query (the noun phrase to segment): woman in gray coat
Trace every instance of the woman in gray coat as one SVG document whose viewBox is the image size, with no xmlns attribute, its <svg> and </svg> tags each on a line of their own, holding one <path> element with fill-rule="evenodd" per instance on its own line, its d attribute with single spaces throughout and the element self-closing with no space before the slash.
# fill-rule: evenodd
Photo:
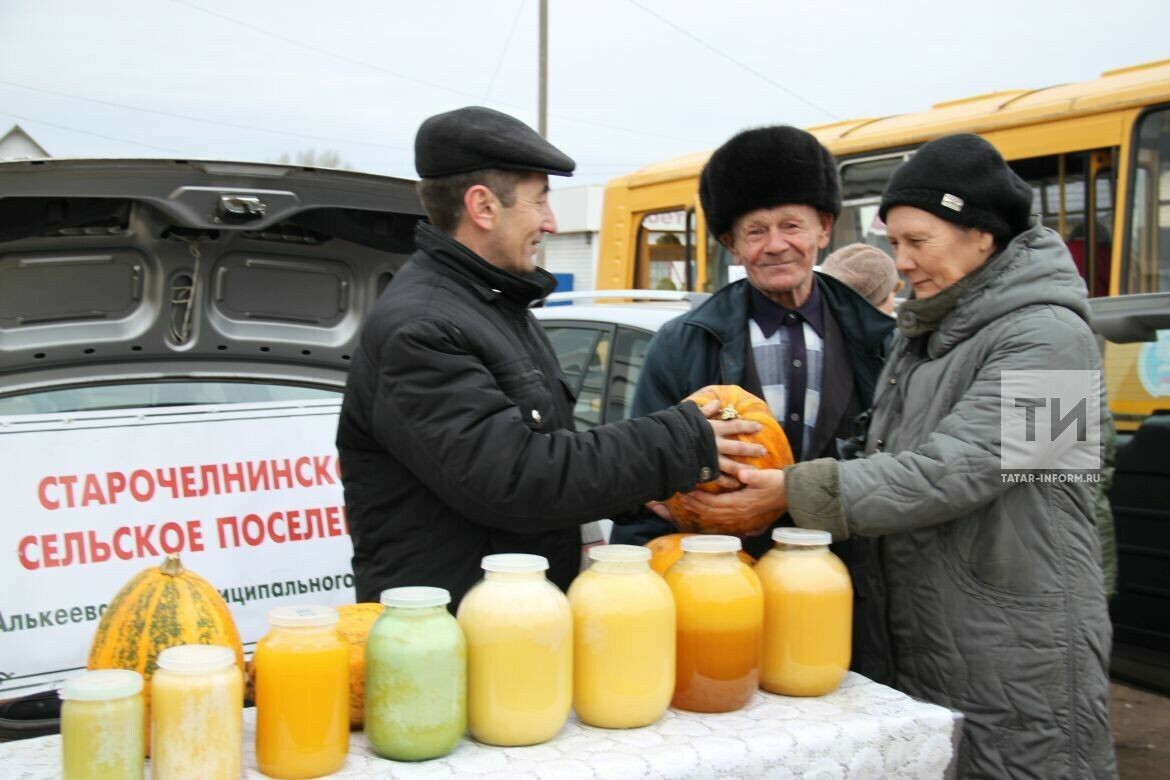
<svg viewBox="0 0 1170 780">
<path fill-rule="evenodd" d="M 837 539 L 855 535 L 879 537 L 895 686 L 911 695 L 962 711 L 967 718 L 958 763 L 963 777 L 1107 778 L 1117 775 L 1109 729 L 1107 662 L 1111 639 L 1094 517 L 1100 449 L 1091 432 L 1068 449 L 1029 450 L 1027 440 L 1046 427 L 1051 397 L 1066 393 L 1058 421 L 1077 429 L 1079 420 L 1107 423 L 1099 353 L 1089 327 L 1085 288 L 1059 235 L 1030 221 L 1032 192 L 989 143 L 974 135 L 957 135 L 930 142 L 894 174 L 880 204 L 900 270 L 913 286 L 914 297 L 899 308 L 897 337 L 879 383 L 863 458 L 848 461 L 814 460 L 779 471 L 741 471 L 745 489 L 728 494 L 691 494 L 692 507 L 716 519 L 786 508 L 797 525 L 832 531 Z M 1082 418 L 1070 413 L 1068 378 L 1091 377 L 1098 372 Z M 1009 382 L 1032 383 L 1022 397 Z M 1057 376 L 1029 373 L 1055 370 L 1081 373 Z"/>
</svg>

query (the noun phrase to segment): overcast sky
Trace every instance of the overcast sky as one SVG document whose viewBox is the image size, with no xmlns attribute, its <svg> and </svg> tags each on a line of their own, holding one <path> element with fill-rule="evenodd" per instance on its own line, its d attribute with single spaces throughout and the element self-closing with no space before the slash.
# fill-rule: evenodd
<svg viewBox="0 0 1170 780">
<path fill-rule="evenodd" d="M 412 143 L 418 124 L 431 114 L 469 104 L 490 105 L 536 125 L 539 0 L 332 0 L 106 0 L 0 0 L 0 136 L 14 123 L 22 126 L 54 156 L 187 157 L 270 161 L 285 153 L 334 150 L 355 170 L 414 178 Z M 1170 57 L 1170 4 L 1167 0 L 920 2 L 901 0 L 730 1 L 664 0 L 549 0 L 549 138 L 579 163 L 574 183 L 598 183 L 651 162 L 714 147 L 742 128 L 776 122 L 807 126 L 843 119 L 920 111 L 937 102 L 1009 88 L 1031 88 L 1095 78 L 1104 70 Z"/>
</svg>

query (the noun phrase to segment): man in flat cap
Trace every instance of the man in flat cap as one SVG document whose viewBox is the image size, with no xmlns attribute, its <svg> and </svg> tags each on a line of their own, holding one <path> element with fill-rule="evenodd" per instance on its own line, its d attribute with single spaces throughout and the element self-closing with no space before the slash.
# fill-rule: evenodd
<svg viewBox="0 0 1170 780">
<path fill-rule="evenodd" d="M 720 466 L 733 467 L 724 457 L 763 449 L 728 437 L 757 427 L 755 423 L 710 421 L 694 403 L 679 404 L 643 418 L 574 433 L 573 400 L 546 335 L 527 309 L 554 289 L 554 278 L 535 264 L 543 233 L 555 233 L 556 223 L 548 201 L 548 175 L 571 175 L 576 163 L 518 120 L 487 108 L 469 107 L 431 117 L 419 127 L 415 149 L 420 195 L 431 222 L 417 226 L 415 253 L 382 294 L 367 319 L 352 360 L 337 438 L 353 550 L 353 567 L 358 601 L 377 601 L 383 588 L 413 585 L 439 586 L 451 591 L 453 611 L 467 590 L 481 578 L 481 557 L 495 553 L 530 553 L 548 558 L 550 580 L 565 589 L 580 569 L 580 525 L 718 477 Z"/>
<path fill-rule="evenodd" d="M 714 151 L 700 176 L 700 197 L 709 230 L 746 271 L 746 278 L 724 287 L 701 306 L 663 326 L 650 344 L 634 397 L 632 413 L 644 414 L 665 408 L 706 385 L 737 384 L 764 399 L 784 429 L 797 461 L 838 455 L 837 441 L 859 434 L 857 417 L 871 406 L 875 384 L 894 322 L 850 287 L 836 279 L 813 271 L 819 252 L 829 244 L 833 223 L 842 205 L 835 159 L 810 133 L 789 126 L 774 126 L 744 131 Z M 855 611 L 854 668 L 877 680 L 885 676 L 879 607 L 859 604 Z M 664 506 L 656 506 L 659 518 L 647 513 L 619 518 L 612 541 L 638 544 L 673 530 Z M 850 566 L 857 592 L 866 593 L 871 551 L 860 548 L 870 540 L 850 540 L 838 553 Z M 773 546 L 768 527 L 744 539 L 744 549 L 758 557 Z M 793 525 L 785 515 L 771 525 Z"/>
</svg>

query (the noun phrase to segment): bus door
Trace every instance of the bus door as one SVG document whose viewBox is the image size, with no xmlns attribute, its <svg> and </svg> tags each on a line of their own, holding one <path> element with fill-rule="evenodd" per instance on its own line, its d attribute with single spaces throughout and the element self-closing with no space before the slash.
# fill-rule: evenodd
<svg viewBox="0 0 1170 780">
<path fill-rule="evenodd" d="M 1106 324 L 1115 319 L 1119 324 L 1116 333 L 1105 332 L 1112 343 L 1106 344 L 1105 361 L 1107 388 L 1118 430 L 1135 431 L 1155 411 L 1170 411 L 1170 106 L 1160 106 L 1144 112 L 1136 121 L 1127 164 L 1126 212 L 1119 221 L 1120 238 L 1117 300 L 1095 307 L 1094 319 Z"/>
<path fill-rule="evenodd" d="M 1110 403 L 1119 432 L 1116 470 L 1109 495 L 1115 519 L 1118 560 L 1118 592 L 1110 607 L 1114 636 L 1111 673 L 1170 694 L 1170 508 L 1170 252 L 1170 104 L 1147 109 L 1137 118 L 1126 160 L 1126 212 L 1120 220 L 1118 286 L 1116 298 L 1094 300 L 1094 325 L 1111 339 L 1105 354 L 1105 374 Z"/>
</svg>

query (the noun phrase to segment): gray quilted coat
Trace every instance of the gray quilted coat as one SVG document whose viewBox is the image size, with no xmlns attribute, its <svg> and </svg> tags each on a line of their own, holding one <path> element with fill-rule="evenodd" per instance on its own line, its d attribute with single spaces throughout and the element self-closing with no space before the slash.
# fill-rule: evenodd
<svg viewBox="0 0 1170 780">
<path fill-rule="evenodd" d="M 1057 233 L 1037 225 L 1021 234 L 974 275 L 952 309 L 925 336 L 898 335 L 879 382 L 865 458 L 845 462 L 817 461 L 793 467 L 789 477 L 790 510 L 798 525 L 827 528 L 839 535 L 880 536 L 896 687 L 911 695 L 962 711 L 967 719 L 958 763 L 962 777 L 1107 778 L 1117 776 L 1108 723 L 1108 660 L 1111 639 L 1094 518 L 1095 485 L 1083 483 L 1004 483 L 1000 468 L 1000 371 L 1015 369 L 1101 369 L 1099 354 L 1090 329 L 1084 287 Z M 810 492 L 808 474 L 831 474 Z"/>
</svg>

